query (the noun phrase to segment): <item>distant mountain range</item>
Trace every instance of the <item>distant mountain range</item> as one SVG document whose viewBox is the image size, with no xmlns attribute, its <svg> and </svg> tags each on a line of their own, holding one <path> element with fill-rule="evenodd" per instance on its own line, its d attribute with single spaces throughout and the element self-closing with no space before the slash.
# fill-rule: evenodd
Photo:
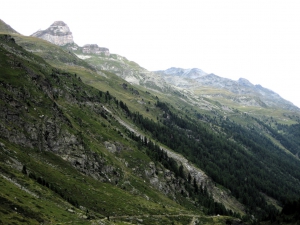
<svg viewBox="0 0 300 225">
<path fill-rule="evenodd" d="M 285 100 L 276 93 L 269 89 L 265 88 L 260 85 L 254 85 L 245 78 L 240 78 L 239 80 L 235 81 L 227 78 L 223 78 L 214 74 L 208 74 L 201 70 L 196 68 L 190 69 L 185 69 L 172 67 L 166 70 L 160 71 L 155 72 L 161 75 L 167 83 L 179 88 L 194 91 L 200 90 L 203 88 L 208 88 L 229 91 L 231 95 L 225 94 L 229 92 L 223 92 L 222 97 L 246 105 L 250 104 L 255 106 L 266 107 L 280 107 L 293 110 L 298 110 L 298 108 L 290 102 Z M 206 96 L 213 96 L 216 94 L 206 94 Z M 220 92 L 216 95 L 220 96 Z M 242 99 L 247 99 L 246 101 Z"/>
</svg>

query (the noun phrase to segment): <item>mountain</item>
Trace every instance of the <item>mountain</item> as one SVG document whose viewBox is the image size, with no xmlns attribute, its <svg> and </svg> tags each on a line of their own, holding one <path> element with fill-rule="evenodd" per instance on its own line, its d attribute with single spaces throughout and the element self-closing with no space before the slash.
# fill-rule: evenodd
<svg viewBox="0 0 300 225">
<path fill-rule="evenodd" d="M 214 74 L 208 74 L 201 70 L 196 68 L 191 69 L 171 68 L 168 69 L 163 71 L 157 71 L 156 73 L 161 75 L 167 83 L 179 88 L 183 89 L 187 89 L 195 93 L 202 92 L 199 96 L 212 97 L 217 96 L 229 101 L 242 105 L 250 105 L 262 107 L 272 107 L 283 108 L 293 110 L 300 110 L 290 102 L 282 98 L 276 93 L 270 90 L 259 85 L 254 85 L 244 78 L 241 78 L 237 81 L 232 80 L 227 78 L 223 78 Z M 210 91 L 210 93 L 201 90 L 208 88 L 212 89 L 217 91 Z M 221 95 L 219 90 L 225 90 Z"/>
<path fill-rule="evenodd" d="M 288 203 L 300 197 L 300 166 L 299 162 L 300 144 L 300 116 L 299 111 L 278 105 L 274 108 L 261 100 L 261 106 L 245 104 L 222 97 L 224 95 L 234 97 L 244 95 L 251 100 L 259 101 L 258 89 L 271 96 L 263 87 L 253 85 L 244 78 L 237 81 L 225 80 L 221 89 L 222 78 L 196 69 L 170 68 L 167 76 L 174 76 L 190 85 L 200 80 L 209 86 L 182 88 L 165 80 L 163 71 L 150 72 L 121 56 L 91 50 L 101 48 L 95 45 L 89 45 L 90 51 L 85 51 L 74 43 L 59 46 L 35 37 L 26 37 L 18 34 L 0 35 L 0 104 L 2 109 L 0 113 L 0 182 L 1 191 L 0 222 L 6 224 L 70 223 L 75 224 L 118 224 L 122 223 L 137 224 L 233 224 L 254 223 L 280 217 L 280 209 L 289 207 Z M 230 82 L 241 89 L 236 93 L 230 91 Z M 247 95 L 247 91 L 253 91 L 255 96 Z"/>
<path fill-rule="evenodd" d="M 40 30 L 32 34 L 31 36 L 40 38 L 48 41 L 54 44 L 61 46 L 68 44 L 74 43 L 72 33 L 67 25 L 62 21 L 55 21 L 50 27 L 45 30 Z"/>
</svg>

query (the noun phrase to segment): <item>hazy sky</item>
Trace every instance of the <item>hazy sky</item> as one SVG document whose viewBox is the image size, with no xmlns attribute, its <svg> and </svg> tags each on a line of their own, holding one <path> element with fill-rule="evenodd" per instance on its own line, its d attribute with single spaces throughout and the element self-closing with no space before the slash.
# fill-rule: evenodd
<svg viewBox="0 0 300 225">
<path fill-rule="evenodd" d="M 148 70 L 162 70 L 170 67 L 199 68 L 206 72 L 236 80 L 241 77 L 245 78 L 254 84 L 259 84 L 276 92 L 299 107 L 300 105 L 300 0 L 293 0 L 225 0 L 177 0 L 86 0 L 82 1 L 52 0 L 14 0 L 12 1 L 2 1 L 0 9 L 0 18 L 23 35 L 29 35 L 40 29 L 46 29 L 55 21 L 60 20 L 64 21 L 72 31 L 75 42 L 81 46 L 90 43 L 109 48 L 111 53 L 117 53 L 137 63 Z"/>
</svg>

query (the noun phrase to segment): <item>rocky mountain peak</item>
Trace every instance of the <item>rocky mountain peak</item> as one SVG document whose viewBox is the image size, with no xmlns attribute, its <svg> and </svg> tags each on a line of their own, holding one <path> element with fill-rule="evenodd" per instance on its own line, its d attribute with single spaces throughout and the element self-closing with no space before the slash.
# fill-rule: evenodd
<svg viewBox="0 0 300 225">
<path fill-rule="evenodd" d="M 56 21 L 50 26 L 67 26 L 66 23 L 65 23 L 62 21 Z"/>
<path fill-rule="evenodd" d="M 54 44 L 61 46 L 74 43 L 72 33 L 69 28 L 67 24 L 62 21 L 55 21 L 50 27 L 45 30 L 40 30 L 31 35 L 32 36 L 40 38 L 48 41 Z"/>
</svg>

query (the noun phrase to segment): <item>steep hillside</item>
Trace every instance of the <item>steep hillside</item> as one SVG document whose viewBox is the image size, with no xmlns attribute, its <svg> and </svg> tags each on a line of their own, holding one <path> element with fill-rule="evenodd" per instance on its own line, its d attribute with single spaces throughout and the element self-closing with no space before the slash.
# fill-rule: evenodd
<svg viewBox="0 0 300 225">
<path fill-rule="evenodd" d="M 105 91 L 100 91 L 85 85 L 77 75 L 61 71 L 53 67 L 40 58 L 18 46 L 12 37 L 3 34 L 0 38 L 1 74 L 1 120 L 0 137 L 1 141 L 0 162 L 1 186 L 8 191 L 1 192 L 1 199 L 4 204 L 1 205 L 1 222 L 8 224 L 13 223 L 70 222 L 74 224 L 92 223 L 97 221 L 109 224 L 121 220 L 134 223 L 143 221 L 144 224 L 170 224 L 175 221 L 180 224 L 186 224 L 193 220 L 224 223 L 228 220 L 235 220 L 229 217 L 210 218 L 203 214 L 233 214 L 220 204 L 213 201 L 206 188 L 198 192 L 200 187 L 197 182 L 191 188 L 185 179 L 190 172 L 184 168 L 180 174 L 176 174 L 179 164 L 170 158 L 155 145 L 149 146 L 145 138 L 141 139 L 122 125 L 120 117 L 127 112 L 124 103 Z M 164 154 L 165 163 L 153 158 L 152 149 L 158 154 Z"/>
</svg>

